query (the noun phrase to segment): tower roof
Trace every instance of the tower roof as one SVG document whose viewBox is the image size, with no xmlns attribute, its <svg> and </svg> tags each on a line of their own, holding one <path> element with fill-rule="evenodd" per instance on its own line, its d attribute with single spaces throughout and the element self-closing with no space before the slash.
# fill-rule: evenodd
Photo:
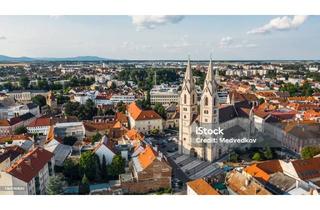
<svg viewBox="0 0 320 210">
<path fill-rule="evenodd" d="M 190 92 L 195 89 L 195 85 L 193 77 L 192 70 L 190 62 L 190 58 L 189 57 L 186 69 L 185 77 L 184 79 L 182 88 L 185 88 L 186 87 L 189 92 Z"/>
<path fill-rule="evenodd" d="M 217 85 L 216 80 L 215 82 L 215 77 L 213 69 L 212 61 L 210 58 L 210 60 L 207 73 L 206 78 L 204 82 L 204 90 L 208 89 L 211 95 L 216 91 Z"/>
</svg>

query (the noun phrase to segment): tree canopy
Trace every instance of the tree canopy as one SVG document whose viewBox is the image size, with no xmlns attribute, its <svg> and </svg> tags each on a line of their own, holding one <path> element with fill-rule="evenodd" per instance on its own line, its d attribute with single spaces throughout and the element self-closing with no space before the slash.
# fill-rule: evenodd
<svg viewBox="0 0 320 210">
<path fill-rule="evenodd" d="M 63 194 L 64 191 L 63 188 L 65 185 L 65 183 L 62 177 L 60 176 L 53 176 L 49 177 L 49 180 L 46 187 L 46 193 L 49 195 L 58 195 Z"/>
<path fill-rule="evenodd" d="M 39 106 L 40 107 L 44 106 L 45 104 L 46 106 L 46 98 L 42 95 L 37 95 L 35 96 L 31 99 L 33 103 Z"/>
<path fill-rule="evenodd" d="M 83 153 L 82 152 L 79 163 L 81 173 L 86 175 L 89 180 L 94 180 L 96 177 L 98 173 L 98 157 L 91 151 L 87 151 Z"/>
<path fill-rule="evenodd" d="M 317 155 L 320 154 L 320 147 L 318 146 L 306 146 L 308 147 L 304 147 L 301 152 L 301 155 L 303 159 L 308 159 L 312 158 Z"/>
<path fill-rule="evenodd" d="M 18 127 L 14 130 L 14 134 L 18 135 L 28 133 L 28 129 L 24 126 L 19 126 L 21 127 Z"/>
</svg>

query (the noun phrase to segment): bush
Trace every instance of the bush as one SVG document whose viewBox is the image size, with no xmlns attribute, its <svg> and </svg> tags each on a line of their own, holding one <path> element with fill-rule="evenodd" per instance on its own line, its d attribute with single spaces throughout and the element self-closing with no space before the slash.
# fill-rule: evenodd
<svg viewBox="0 0 320 210">
<path fill-rule="evenodd" d="M 262 160 L 261 154 L 258 152 L 257 152 L 253 155 L 252 159 L 256 161 L 258 161 Z"/>
<path fill-rule="evenodd" d="M 19 127 L 14 130 L 14 134 L 18 135 L 28 133 L 28 131 L 26 127 L 25 126 L 21 126 Z"/>
<path fill-rule="evenodd" d="M 304 147 L 301 152 L 301 155 L 303 159 L 308 159 L 312 158 L 317 155 L 320 154 L 320 147 L 318 146 L 306 146 L 308 147 Z"/>
</svg>

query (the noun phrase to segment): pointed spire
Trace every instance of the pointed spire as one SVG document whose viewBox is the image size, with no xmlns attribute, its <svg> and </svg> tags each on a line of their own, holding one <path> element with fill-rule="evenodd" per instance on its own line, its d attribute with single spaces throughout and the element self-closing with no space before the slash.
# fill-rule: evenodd
<svg viewBox="0 0 320 210">
<path fill-rule="evenodd" d="M 190 62 L 190 56 L 188 56 L 188 60 L 186 70 L 185 78 L 186 80 L 190 79 L 193 75 L 192 74 L 192 70 Z"/>
<path fill-rule="evenodd" d="M 214 76 L 215 76 L 214 73 L 212 61 L 211 57 L 210 60 L 207 73 L 206 78 L 204 82 L 204 90 L 208 89 L 207 90 L 211 93 L 209 94 L 213 94 L 216 90 L 216 85 L 217 87 L 216 82 Z"/>
<path fill-rule="evenodd" d="M 212 63 L 212 59 L 210 57 L 210 60 L 207 73 L 206 77 L 206 81 L 210 82 L 214 79 L 214 75 Z"/>
<path fill-rule="evenodd" d="M 190 56 L 188 56 L 188 60 L 186 70 L 185 76 L 183 84 L 183 88 L 184 86 L 188 86 L 187 87 L 190 92 L 192 88 L 193 90 L 195 87 L 192 71 L 190 60 Z"/>
</svg>

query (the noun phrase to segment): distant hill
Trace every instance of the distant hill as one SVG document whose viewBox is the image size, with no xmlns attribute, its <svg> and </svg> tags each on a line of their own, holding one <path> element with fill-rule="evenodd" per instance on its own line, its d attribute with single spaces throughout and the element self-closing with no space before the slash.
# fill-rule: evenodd
<svg viewBox="0 0 320 210">
<path fill-rule="evenodd" d="M 2 55 L 0 55 L 0 62 L 23 62 L 42 61 L 99 61 L 114 60 L 109 58 L 104 58 L 96 56 L 85 56 L 67 57 L 63 58 L 49 57 L 29 58 L 31 57 L 13 57 Z"/>
<path fill-rule="evenodd" d="M 34 59 L 27 57 L 11 57 L 3 55 L 0 55 L 0 62 L 27 62 L 34 61 Z"/>
</svg>

